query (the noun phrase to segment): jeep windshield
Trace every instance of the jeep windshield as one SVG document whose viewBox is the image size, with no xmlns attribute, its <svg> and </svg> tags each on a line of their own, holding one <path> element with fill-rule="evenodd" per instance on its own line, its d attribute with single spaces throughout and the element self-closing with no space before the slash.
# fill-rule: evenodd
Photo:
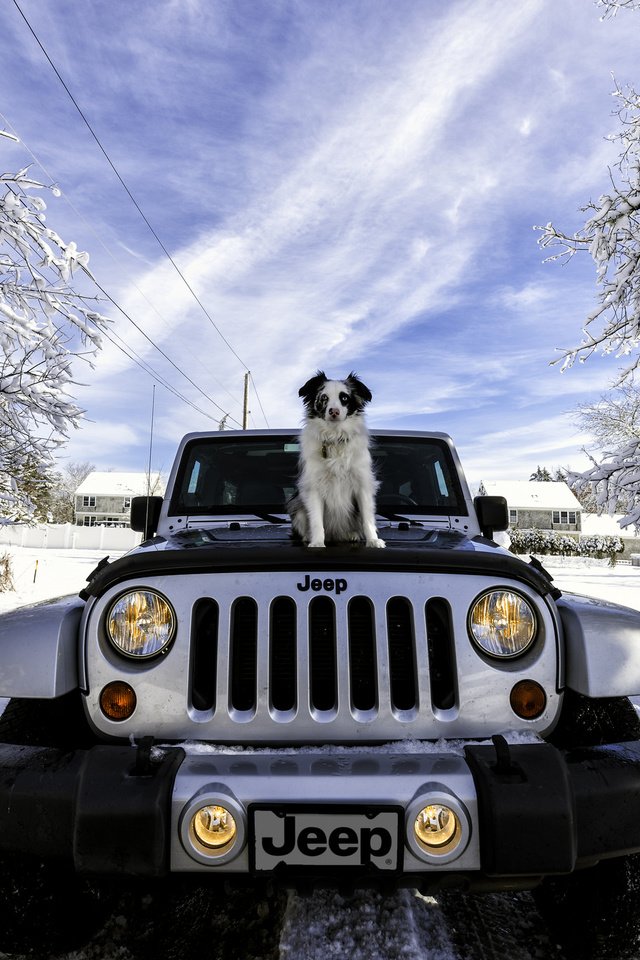
<svg viewBox="0 0 640 960">
<path fill-rule="evenodd" d="M 297 436 L 277 436 L 235 435 L 230 439 L 221 434 L 192 440 L 186 446 L 170 506 L 170 514 L 198 516 L 255 514 L 286 514 L 286 501 L 295 493 L 298 470 L 299 444 Z M 373 435 L 372 454 L 379 485 L 377 496 L 377 513 L 387 518 L 400 514 L 421 515 L 467 515 L 467 510 L 449 445 L 436 437 Z"/>
</svg>

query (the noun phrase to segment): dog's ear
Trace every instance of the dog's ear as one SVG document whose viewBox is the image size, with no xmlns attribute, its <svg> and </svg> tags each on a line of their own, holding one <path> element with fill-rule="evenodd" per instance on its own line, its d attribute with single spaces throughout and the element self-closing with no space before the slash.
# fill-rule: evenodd
<svg viewBox="0 0 640 960">
<path fill-rule="evenodd" d="M 307 381 L 299 390 L 298 395 L 302 398 L 309 409 L 312 409 L 317 395 L 320 388 L 327 378 L 324 372 L 319 370 L 316 375 Z"/>
<path fill-rule="evenodd" d="M 361 407 L 372 400 L 372 395 L 369 389 L 359 378 L 353 371 L 346 377 L 344 382 L 348 385 L 353 394 L 358 400 Z"/>
</svg>

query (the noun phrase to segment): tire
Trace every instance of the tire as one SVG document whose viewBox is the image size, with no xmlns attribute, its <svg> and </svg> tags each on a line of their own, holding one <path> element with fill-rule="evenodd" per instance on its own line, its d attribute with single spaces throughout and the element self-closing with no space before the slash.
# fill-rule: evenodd
<svg viewBox="0 0 640 960">
<path fill-rule="evenodd" d="M 8 855 L 0 857 L 0 953 L 11 955 L 49 957 L 82 945 L 104 924 L 112 909 L 114 899 L 108 882 L 97 883 L 76 875 L 70 862 L 42 863 L 38 859 Z M 83 714 L 79 693 L 74 692 L 54 700 L 11 699 L 0 717 L 0 742 L 30 746 L 55 747 L 66 751 L 90 746 L 94 741 Z"/>
<path fill-rule="evenodd" d="M 76 875 L 69 864 L 40 863 L 36 860 L 14 857 L 2 857 L 0 861 L 0 956 L 51 957 L 68 952 L 85 944 L 100 930 L 112 912 L 115 899 L 107 883 L 98 884 Z"/>
<path fill-rule="evenodd" d="M 567 960 L 637 960 L 640 944 L 640 854 L 626 857 L 602 861 L 595 867 L 579 871 L 566 877 L 548 878 L 532 892 L 538 910 L 548 926 L 550 934 L 562 947 Z"/>
<path fill-rule="evenodd" d="M 567 689 L 564 695 L 563 707 L 560 721 L 548 740 L 554 745 L 562 749 L 572 749 L 640 739 L 640 717 L 627 697 L 591 699 Z"/>
<path fill-rule="evenodd" d="M 604 860 L 593 867 L 562 877 L 547 878 L 533 892 L 534 900 L 553 937 L 561 945 L 568 960 L 637 960 L 640 946 L 640 855 L 634 854 L 627 857 Z M 567 690 L 565 694 L 561 721 L 549 739 L 557 747 L 569 750 L 640 739 L 640 722 L 636 710 L 627 698 L 611 698 L 591 699 Z"/>
<path fill-rule="evenodd" d="M 89 729 L 84 713 L 78 690 L 55 699 L 11 699 L 0 717 L 0 742 L 32 746 L 55 747 L 64 750 L 87 748 L 98 742 Z"/>
</svg>

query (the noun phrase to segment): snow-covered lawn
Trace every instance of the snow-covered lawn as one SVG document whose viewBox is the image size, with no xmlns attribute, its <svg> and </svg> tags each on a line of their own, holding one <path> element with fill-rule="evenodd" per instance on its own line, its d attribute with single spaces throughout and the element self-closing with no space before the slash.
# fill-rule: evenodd
<svg viewBox="0 0 640 960">
<path fill-rule="evenodd" d="M 554 579 L 554 584 L 564 591 L 577 593 L 617 603 L 640 610 L 640 567 L 619 563 L 614 567 L 609 566 L 608 561 L 577 557 L 561 558 L 540 556 L 540 561 Z"/>
<path fill-rule="evenodd" d="M 15 608 L 19 606 L 73 593 L 78 593 L 84 585 L 88 576 L 105 554 L 98 550 L 53 550 L 17 547 L 0 547 L 0 556 L 6 553 L 10 554 L 13 574 L 14 590 L 0 593 L 0 612 Z M 109 559 L 114 559 L 120 554 L 112 554 Z"/>
</svg>

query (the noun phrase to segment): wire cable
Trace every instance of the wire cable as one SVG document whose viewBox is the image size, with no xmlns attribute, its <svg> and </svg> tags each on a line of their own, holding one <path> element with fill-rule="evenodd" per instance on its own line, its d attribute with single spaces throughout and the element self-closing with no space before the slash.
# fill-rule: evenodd
<svg viewBox="0 0 640 960">
<path fill-rule="evenodd" d="M 132 347 L 125 345 L 120 336 L 116 333 L 98 325 L 90 316 L 86 316 L 86 320 L 95 326 L 100 335 L 104 337 L 155 380 L 160 383 L 179 399 L 186 403 L 202 415 L 217 422 L 218 418 L 214 417 L 202 410 L 190 400 L 182 394 L 149 364 L 140 357 Z M 145 332 L 96 279 L 89 271 L 83 268 L 84 272 L 89 276 L 92 282 L 103 295 L 151 344 L 184 378 L 224 415 L 239 427 L 240 423 L 199 387 Z M 68 284 L 64 283 L 59 288 L 60 292 L 68 293 L 85 303 L 90 299 L 98 299 L 95 297 L 89 298 L 85 295 L 77 293 Z M 21 196 L 26 196 L 24 191 L 20 189 Z M 38 296 L 38 292 L 34 288 L 34 296 Z"/>
<path fill-rule="evenodd" d="M 5 125 L 12 131 L 10 138 L 21 144 L 35 163 L 49 180 L 52 187 L 55 187 L 73 212 L 94 236 L 103 249 L 117 266 L 121 266 L 116 256 L 106 245 L 101 237 L 92 225 L 75 206 L 67 194 L 59 186 L 58 182 L 45 167 L 33 151 L 18 134 L 16 129 L 0 110 L 0 117 Z M 170 330 L 169 323 L 156 307 L 134 281 L 131 281 L 132 285 L 166 327 Z M 241 401 L 231 393 L 223 383 L 208 370 L 206 371 L 236 405 L 241 406 Z M 197 362 L 202 362 L 196 355 L 188 351 Z M 24 190 L 21 195 L 25 196 Z"/>
<path fill-rule="evenodd" d="M 12 1 L 26 25 L 57 77 L 115 175 L 143 220 L 185 285 L 211 324 L 228 348 L 244 368 L 248 372 L 248 367 L 221 331 L 208 312 L 146 216 L 108 154 L 84 113 L 54 63 L 52 59 L 16 0 Z"/>
</svg>

